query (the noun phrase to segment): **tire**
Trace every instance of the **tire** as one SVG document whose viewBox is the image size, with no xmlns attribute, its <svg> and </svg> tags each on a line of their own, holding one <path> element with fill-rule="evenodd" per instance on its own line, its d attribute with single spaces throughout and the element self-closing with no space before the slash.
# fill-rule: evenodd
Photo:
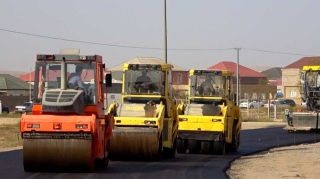
<svg viewBox="0 0 320 179">
<path fill-rule="evenodd" d="M 213 150 L 214 154 L 223 155 L 225 154 L 226 145 L 225 141 L 214 141 Z"/>
<path fill-rule="evenodd" d="M 94 166 L 99 167 L 107 168 L 109 163 L 109 152 L 106 157 L 106 151 L 110 152 L 109 151 L 109 148 L 107 148 L 105 146 L 104 153 L 105 153 L 104 158 L 100 159 L 96 159 L 95 162 L 96 165 Z M 108 142 L 108 147 L 110 146 L 110 139 Z"/>
<path fill-rule="evenodd" d="M 197 140 L 188 140 L 188 145 L 189 153 L 191 154 L 195 154 L 199 152 L 199 149 L 197 143 L 198 143 Z"/>
<path fill-rule="evenodd" d="M 233 152 L 237 152 L 240 145 L 240 132 L 237 136 L 236 134 L 234 138 L 233 137 L 233 142 L 231 147 L 231 151 Z"/>
<path fill-rule="evenodd" d="M 177 153 L 181 153 L 182 154 L 186 153 L 187 150 L 186 141 L 182 139 L 177 139 Z"/>
<path fill-rule="evenodd" d="M 157 161 L 161 160 L 165 151 L 163 147 L 163 146 L 162 133 L 160 136 L 158 150 L 157 156 L 156 154 L 155 157 L 152 159 L 151 160 Z"/>
<path fill-rule="evenodd" d="M 108 157 L 104 157 L 103 159 L 96 159 L 95 162 L 95 167 L 100 167 L 107 168 L 109 163 L 109 161 Z"/>
<path fill-rule="evenodd" d="M 201 141 L 201 152 L 204 153 L 212 153 L 213 147 L 213 142 L 211 141 Z"/>
<path fill-rule="evenodd" d="M 232 138 L 232 142 L 231 144 L 227 144 L 227 151 L 233 152 L 237 152 L 240 145 L 240 132 L 237 136 L 237 132 L 236 123 L 233 124 Z"/>
<path fill-rule="evenodd" d="M 172 149 L 166 148 L 164 148 L 164 151 L 165 157 L 170 158 L 174 158 L 177 151 L 177 139 L 175 139 L 173 145 Z"/>
</svg>

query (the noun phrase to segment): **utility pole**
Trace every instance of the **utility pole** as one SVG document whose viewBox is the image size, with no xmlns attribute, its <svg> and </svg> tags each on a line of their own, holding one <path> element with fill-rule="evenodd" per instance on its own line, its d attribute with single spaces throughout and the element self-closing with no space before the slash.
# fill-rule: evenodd
<svg viewBox="0 0 320 179">
<path fill-rule="evenodd" d="M 239 76 L 239 51 L 242 49 L 238 47 L 234 49 L 237 50 L 237 69 L 236 67 L 237 71 L 237 104 L 236 102 L 237 106 L 239 106 L 240 96 L 240 91 Z"/>
<path fill-rule="evenodd" d="M 29 101 L 31 101 L 31 75 L 32 71 L 30 70 L 33 68 L 30 68 L 29 77 Z"/>
<path fill-rule="evenodd" d="M 166 0 L 164 0 L 164 58 L 166 65 L 167 63 L 167 24 L 166 9 Z"/>
</svg>

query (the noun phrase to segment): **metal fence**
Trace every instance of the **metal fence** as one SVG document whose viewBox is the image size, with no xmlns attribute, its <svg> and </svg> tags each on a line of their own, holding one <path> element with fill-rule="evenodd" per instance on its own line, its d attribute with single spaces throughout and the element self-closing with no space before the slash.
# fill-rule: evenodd
<svg viewBox="0 0 320 179">
<path fill-rule="evenodd" d="M 240 107 L 241 115 L 244 120 L 285 120 L 284 110 L 287 108 L 291 109 L 292 110 L 296 110 L 299 108 L 305 108 L 301 106 L 292 107 L 286 106 L 279 106 L 272 104 L 271 104 L 273 100 L 266 100 L 266 102 L 263 102 L 261 105 L 257 105 L 252 108 L 249 108 L 249 104 L 247 108 Z M 182 99 L 174 98 L 174 101 L 175 99 L 177 105 L 182 103 L 183 101 L 186 105 L 187 101 L 186 99 Z M 248 99 L 243 99 L 241 100 L 246 101 L 250 103 Z"/>
</svg>

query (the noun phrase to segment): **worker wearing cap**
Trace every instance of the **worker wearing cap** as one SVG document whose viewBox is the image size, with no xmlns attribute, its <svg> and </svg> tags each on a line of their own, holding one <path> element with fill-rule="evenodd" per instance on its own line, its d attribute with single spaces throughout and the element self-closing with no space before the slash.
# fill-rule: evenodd
<svg viewBox="0 0 320 179">
<path fill-rule="evenodd" d="M 77 65 L 75 71 L 75 73 L 71 73 L 69 77 L 68 78 L 68 84 L 73 86 L 70 87 L 72 88 L 76 88 L 85 89 L 85 88 L 81 79 L 81 75 L 83 70 L 83 67 L 81 65 Z"/>
</svg>

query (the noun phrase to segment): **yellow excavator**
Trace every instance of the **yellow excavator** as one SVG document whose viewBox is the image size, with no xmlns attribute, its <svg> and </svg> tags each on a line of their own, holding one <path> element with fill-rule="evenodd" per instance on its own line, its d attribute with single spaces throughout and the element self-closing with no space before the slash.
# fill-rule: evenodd
<svg viewBox="0 0 320 179">
<path fill-rule="evenodd" d="M 289 132 L 299 131 L 303 131 L 318 130 L 320 126 L 319 122 L 320 102 L 320 66 L 303 66 L 301 77 L 302 90 L 301 91 L 302 97 L 302 101 L 306 101 L 306 108 L 304 111 L 296 112 L 291 111 L 288 109 L 285 110 L 285 114 L 287 121 L 287 126 L 284 127 L 284 130 L 287 130 Z"/>
<path fill-rule="evenodd" d="M 109 106 L 108 113 L 113 114 L 115 119 L 113 132 L 110 144 L 109 157 L 110 160 L 148 160 L 154 161 L 163 158 L 171 158 L 175 157 L 176 149 L 176 138 L 178 131 L 178 118 L 177 109 L 172 99 L 171 73 L 172 65 L 168 64 L 133 64 L 125 63 L 123 71 L 122 100 L 122 104 L 117 104 L 115 101 Z"/>
<path fill-rule="evenodd" d="M 189 72 L 189 87 L 187 100 L 186 104 L 182 103 L 178 105 L 179 119 L 179 130 L 177 138 L 177 153 L 186 153 L 188 149 L 189 153 L 207 153 L 224 155 L 226 150 L 231 151 L 237 151 L 240 144 L 240 133 L 242 122 L 242 120 L 239 108 L 236 104 L 236 95 L 232 91 L 232 71 L 226 70 L 221 70 L 207 69 L 203 70 L 199 69 L 191 69 Z"/>
</svg>

